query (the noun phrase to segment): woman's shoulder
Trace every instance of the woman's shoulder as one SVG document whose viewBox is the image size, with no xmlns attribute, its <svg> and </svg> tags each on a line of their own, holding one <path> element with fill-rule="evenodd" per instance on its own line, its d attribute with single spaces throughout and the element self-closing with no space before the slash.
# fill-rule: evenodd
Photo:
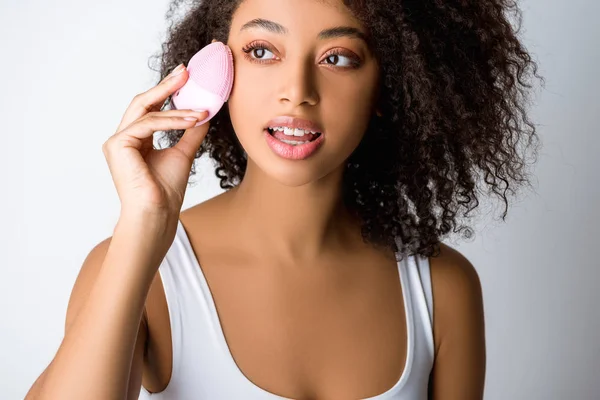
<svg viewBox="0 0 600 400">
<path fill-rule="evenodd" d="M 478 272 L 472 263 L 459 251 L 447 245 L 441 243 L 439 256 L 429 258 L 433 296 L 434 312 L 434 336 L 436 359 L 435 369 L 439 371 L 450 370 L 458 365 L 465 364 L 463 369 L 470 374 L 478 374 L 485 370 L 485 339 L 484 312 L 481 283 Z M 441 353 L 440 348 L 444 349 Z"/>
<path fill-rule="evenodd" d="M 205 223 L 210 222 L 213 220 L 219 220 L 219 215 L 226 210 L 229 205 L 229 200 L 231 197 L 231 190 L 229 190 L 211 197 L 180 212 L 180 219 L 184 225 L 199 222 Z"/>
<path fill-rule="evenodd" d="M 189 240 L 194 244 L 208 243 L 207 241 L 218 241 L 224 239 L 220 235 L 227 235 L 227 227 L 224 226 L 226 221 L 223 217 L 227 215 L 228 199 L 228 192 L 224 192 L 192 206 L 180 212 L 179 218 Z"/>
<path fill-rule="evenodd" d="M 435 257 L 429 257 L 429 261 L 434 301 L 434 314 L 438 314 L 440 323 L 452 325 L 458 317 L 476 317 L 482 306 L 482 290 L 479 275 L 473 264 L 461 252 L 446 244 L 440 242 L 440 254 Z"/>
<path fill-rule="evenodd" d="M 439 287 L 443 287 L 454 290 L 461 289 L 471 292 L 480 289 L 480 285 L 479 276 L 476 269 L 469 259 L 456 249 L 443 243 L 440 243 L 440 253 L 435 257 L 429 257 L 430 268 L 432 276 L 432 280 L 437 281 Z"/>
</svg>

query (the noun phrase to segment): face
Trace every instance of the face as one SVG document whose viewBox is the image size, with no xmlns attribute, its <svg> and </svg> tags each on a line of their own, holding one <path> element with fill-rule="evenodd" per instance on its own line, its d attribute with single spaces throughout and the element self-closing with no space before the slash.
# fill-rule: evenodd
<svg viewBox="0 0 600 400">
<path fill-rule="evenodd" d="M 362 36 L 368 33 L 339 0 L 244 0 L 234 14 L 227 44 L 231 49 L 234 57 L 235 77 L 228 105 L 233 127 L 248 156 L 248 173 L 263 173 L 287 186 L 301 186 L 333 173 L 343 171 L 346 160 L 361 141 L 374 110 L 374 105 L 378 82 L 378 64 Z M 314 122 L 321 130 L 318 149 L 307 156 L 292 159 L 281 156 L 271 148 L 267 128 L 271 120 L 282 115 Z M 291 140 L 295 137 L 284 137 Z"/>
</svg>

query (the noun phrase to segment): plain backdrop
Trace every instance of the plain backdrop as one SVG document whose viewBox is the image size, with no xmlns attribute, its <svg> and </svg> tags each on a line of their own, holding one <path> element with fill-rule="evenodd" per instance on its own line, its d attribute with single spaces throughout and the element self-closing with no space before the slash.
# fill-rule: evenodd
<svg viewBox="0 0 600 400">
<path fill-rule="evenodd" d="M 119 201 L 101 150 L 102 143 L 112 134 L 132 97 L 154 85 L 158 75 L 148 67 L 148 58 L 159 50 L 166 26 L 167 0 L 81 1 L 2 0 L 0 8 L 1 77 L 0 114 L 2 149 L 0 163 L 0 399 L 22 399 L 31 385 L 52 359 L 62 339 L 67 302 L 81 264 L 92 247 L 111 234 L 119 212 Z M 524 14 L 522 37 L 546 77 L 546 88 L 538 91 L 531 112 L 543 144 L 535 170 L 534 189 L 514 200 L 506 223 L 497 220 L 502 208 L 481 210 L 474 239 L 449 238 L 445 242 L 461 251 L 477 268 L 482 282 L 486 316 L 488 362 L 485 400 L 590 400 L 600 398 L 600 296 L 597 289 L 600 279 L 597 252 L 599 245 L 600 172 L 597 163 L 600 140 L 598 125 L 600 82 L 598 76 L 600 61 L 600 3 L 592 0 L 531 0 L 520 3 Z M 201 159 L 195 185 L 188 189 L 184 209 L 221 192 L 209 159 Z"/>
</svg>

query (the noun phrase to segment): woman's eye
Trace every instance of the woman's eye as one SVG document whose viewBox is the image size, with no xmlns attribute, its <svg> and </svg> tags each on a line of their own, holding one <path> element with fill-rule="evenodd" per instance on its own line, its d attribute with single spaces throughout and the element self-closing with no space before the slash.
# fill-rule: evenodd
<svg viewBox="0 0 600 400">
<path fill-rule="evenodd" d="M 333 65 L 337 67 L 352 68 L 356 68 L 360 65 L 360 61 L 352 57 L 339 54 L 332 54 L 327 56 L 325 60 L 327 64 Z M 343 62 L 340 63 L 340 58 Z M 343 61 L 344 59 L 347 61 Z"/>
<path fill-rule="evenodd" d="M 253 49 L 252 49 L 250 53 L 252 54 L 253 58 L 255 58 L 261 60 L 270 59 L 268 58 L 263 58 L 265 55 L 265 53 L 269 53 L 273 55 L 274 54 L 265 48 L 258 47 Z"/>
<path fill-rule="evenodd" d="M 273 52 L 268 49 L 266 45 L 259 43 L 251 43 L 242 49 L 245 57 L 251 61 L 259 63 L 266 63 L 271 60 L 275 60 L 277 58 Z M 339 50 L 334 53 L 330 53 L 323 61 L 325 64 L 334 66 L 340 68 L 357 68 L 362 64 L 359 58 L 343 54 Z"/>
</svg>

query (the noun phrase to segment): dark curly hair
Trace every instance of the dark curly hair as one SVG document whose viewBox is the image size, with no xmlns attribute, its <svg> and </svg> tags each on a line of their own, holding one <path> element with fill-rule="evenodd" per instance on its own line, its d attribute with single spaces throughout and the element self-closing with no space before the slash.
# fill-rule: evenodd
<svg viewBox="0 0 600 400">
<path fill-rule="evenodd" d="M 505 204 L 502 220 L 507 216 L 508 195 L 516 194 L 519 186 L 530 183 L 525 150 L 532 149 L 536 159 L 539 143 L 534 124 L 526 117 L 532 78 L 544 79 L 538 75 L 537 66 L 518 38 L 522 20 L 521 11 L 514 0 L 342 0 L 368 31 L 370 46 L 380 66 L 380 82 L 378 106 L 382 116 L 374 115 L 360 144 L 347 160 L 343 185 L 344 204 L 360 219 L 362 236 L 366 242 L 387 247 L 408 255 L 436 256 L 440 253 L 439 240 L 451 231 L 462 232 L 465 238 L 472 237 L 472 229 L 458 222 L 478 206 L 479 186 L 487 185 L 488 192 L 497 195 Z M 183 0 L 172 0 L 166 18 L 171 23 L 161 52 L 151 57 L 159 61 L 160 81 L 178 64 L 187 63 L 198 50 L 210 43 L 213 37 L 226 44 L 232 16 L 242 0 L 217 0 L 191 1 L 181 17 L 175 15 L 182 10 Z M 232 188 L 242 180 L 247 166 L 247 157 L 233 130 L 227 107 L 223 107 L 213 119 L 197 156 L 207 153 L 216 161 L 216 174 L 223 189 Z M 173 147 L 181 137 L 183 130 L 165 131 L 159 141 Z M 172 108 L 169 98 L 161 108 Z M 516 17 L 516 28 L 510 22 L 510 15 Z M 396 237 L 402 242 L 397 248 Z"/>
</svg>

